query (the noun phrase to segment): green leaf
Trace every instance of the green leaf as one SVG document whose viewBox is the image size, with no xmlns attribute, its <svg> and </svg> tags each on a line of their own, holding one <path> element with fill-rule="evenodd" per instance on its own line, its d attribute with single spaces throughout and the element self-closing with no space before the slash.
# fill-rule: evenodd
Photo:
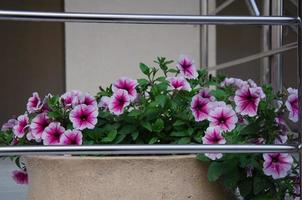
<svg viewBox="0 0 302 200">
<path fill-rule="evenodd" d="M 105 143 L 111 142 L 116 138 L 117 134 L 117 130 L 111 130 L 106 137 L 102 139 L 102 142 L 107 142 Z"/>
<path fill-rule="evenodd" d="M 189 136 L 188 132 L 185 130 L 181 131 L 174 131 L 170 134 L 171 136 L 180 137 Z"/>
<path fill-rule="evenodd" d="M 159 119 L 156 120 L 152 127 L 152 130 L 156 131 L 154 132 L 159 132 L 163 130 L 164 126 L 164 121 L 163 120 L 159 118 Z"/>
<path fill-rule="evenodd" d="M 150 141 L 149 140 L 148 144 L 154 144 L 158 141 L 158 137 L 152 137 Z"/>
<path fill-rule="evenodd" d="M 134 125 L 129 125 L 131 124 L 127 125 L 126 125 L 122 127 L 121 128 L 118 132 L 120 135 L 126 135 L 131 133 L 135 131 L 136 131 L 136 126 Z"/>
<path fill-rule="evenodd" d="M 118 135 L 114 141 L 113 143 L 116 144 L 122 143 L 124 139 L 125 139 L 127 135 Z"/>
<path fill-rule="evenodd" d="M 196 158 L 196 159 L 204 162 L 207 162 L 212 161 L 210 159 L 203 154 L 198 154 Z"/>
<path fill-rule="evenodd" d="M 223 99 L 227 97 L 227 95 L 225 91 L 220 89 L 215 89 L 217 90 L 213 90 L 212 89 L 211 94 L 218 99 Z"/>
<path fill-rule="evenodd" d="M 149 81 L 145 79 L 139 79 L 137 80 L 139 85 L 143 87 L 147 86 L 149 83 Z"/>
<path fill-rule="evenodd" d="M 222 174 L 223 170 L 222 164 L 218 162 L 212 162 L 209 167 L 208 170 L 208 180 L 212 182 L 217 180 Z"/>
<path fill-rule="evenodd" d="M 140 66 L 141 71 L 146 75 L 150 75 L 150 68 L 146 65 L 144 63 L 140 63 L 139 68 Z"/>
<path fill-rule="evenodd" d="M 177 141 L 177 144 L 190 144 L 191 142 L 191 138 L 189 137 L 184 137 L 180 139 Z"/>
<path fill-rule="evenodd" d="M 162 109 L 165 105 L 167 98 L 167 96 L 165 95 L 160 95 L 156 97 L 155 100 L 156 105 L 158 105 L 162 107 Z"/>
<path fill-rule="evenodd" d="M 152 126 L 150 122 L 144 121 L 143 123 L 142 121 L 142 126 L 149 131 L 152 132 Z"/>
<path fill-rule="evenodd" d="M 49 113 L 47 114 L 49 118 L 54 119 L 56 119 L 60 117 L 61 115 L 59 112 L 55 111 L 51 112 L 47 112 Z"/>
<path fill-rule="evenodd" d="M 255 195 L 256 195 L 263 191 L 270 186 L 269 181 L 268 183 L 267 179 L 255 176 L 254 178 L 253 187 L 253 191 Z"/>
<path fill-rule="evenodd" d="M 132 110 L 134 111 L 129 112 L 128 116 L 131 117 L 136 117 L 140 115 L 141 115 L 141 111 L 136 110 Z"/>
<path fill-rule="evenodd" d="M 251 193 L 252 191 L 252 179 L 248 178 L 249 179 L 246 179 L 239 184 L 238 186 L 240 190 L 240 194 L 244 197 L 245 197 Z"/>
<path fill-rule="evenodd" d="M 181 126 L 187 124 L 185 122 L 181 120 L 177 120 L 174 124 L 173 122 L 173 126 Z"/>
<path fill-rule="evenodd" d="M 177 73 L 179 71 L 177 69 L 171 68 L 167 70 L 169 71 L 167 72 L 173 73 Z"/>
<path fill-rule="evenodd" d="M 223 178 L 224 184 L 227 188 L 235 189 L 237 187 L 237 183 L 239 180 L 240 179 L 239 172 L 238 170 L 232 170 L 234 171 L 229 171 L 229 172 L 225 174 Z"/>
<path fill-rule="evenodd" d="M 139 134 L 139 133 L 140 132 L 136 131 L 132 133 L 131 132 L 131 136 L 134 141 L 138 138 Z"/>
</svg>

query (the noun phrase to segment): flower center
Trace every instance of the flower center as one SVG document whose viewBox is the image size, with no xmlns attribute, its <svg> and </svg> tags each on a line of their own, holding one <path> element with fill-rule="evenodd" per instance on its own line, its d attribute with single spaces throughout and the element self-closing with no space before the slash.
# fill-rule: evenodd
<svg viewBox="0 0 302 200">
<path fill-rule="evenodd" d="M 272 161 L 273 163 L 277 163 L 279 161 L 278 156 L 274 156 L 276 157 L 272 157 Z"/>
<path fill-rule="evenodd" d="M 249 95 L 248 94 L 247 99 L 249 102 L 253 102 L 255 98 L 251 95 Z"/>
<path fill-rule="evenodd" d="M 187 69 L 191 67 L 191 64 L 189 62 L 185 61 L 181 64 L 181 65 L 183 69 Z"/>
<path fill-rule="evenodd" d="M 86 121 L 87 120 L 87 116 L 85 115 L 83 115 L 80 117 L 82 121 Z"/>
<path fill-rule="evenodd" d="M 121 106 L 123 106 L 125 102 L 123 98 L 119 98 L 121 99 L 118 99 L 118 104 Z"/>
<path fill-rule="evenodd" d="M 60 133 L 56 131 L 53 135 L 56 139 L 59 139 L 61 135 Z"/>
<path fill-rule="evenodd" d="M 224 117 L 220 117 L 218 121 L 219 121 L 220 124 L 224 124 L 225 122 L 225 118 Z"/>
</svg>

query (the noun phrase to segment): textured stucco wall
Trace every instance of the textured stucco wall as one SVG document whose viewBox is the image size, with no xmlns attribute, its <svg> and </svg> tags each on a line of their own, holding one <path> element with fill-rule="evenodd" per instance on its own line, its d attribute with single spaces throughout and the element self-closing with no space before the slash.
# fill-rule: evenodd
<svg viewBox="0 0 302 200">
<path fill-rule="evenodd" d="M 150 65 L 156 56 L 165 56 L 172 59 L 176 59 L 179 54 L 188 54 L 193 56 L 197 64 L 199 63 L 199 54 L 200 42 L 199 44 L 200 31 L 199 26 L 185 25 L 187 26 L 173 25 L 144 25 L 114 24 L 77 24 L 71 23 L 66 25 L 66 82 L 68 90 L 75 88 L 95 93 L 100 85 L 106 86 L 121 76 L 127 76 L 135 78 L 141 75 L 138 66 L 139 62 L 145 62 Z M 65 0 L 65 11 L 72 11 L 98 12 L 111 13 L 156 13 L 179 14 L 187 14 L 198 15 L 200 10 L 199 5 L 199 0 L 192 0 L 189 2 L 186 0 L 117 0 L 92 0 L 88 2 L 80 0 Z"/>
</svg>

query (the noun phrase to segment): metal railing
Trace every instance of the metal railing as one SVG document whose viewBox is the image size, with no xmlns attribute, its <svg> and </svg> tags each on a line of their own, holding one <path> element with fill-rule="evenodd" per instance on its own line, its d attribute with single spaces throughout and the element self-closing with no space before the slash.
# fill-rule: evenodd
<svg viewBox="0 0 302 200">
<path fill-rule="evenodd" d="M 73 13 L 41 12 L 8 11 L 0 10 L 0 20 L 38 21 L 61 22 L 73 22 L 96 23 L 119 23 L 142 24 L 208 24 L 227 24 L 264 25 L 297 25 L 298 29 L 297 47 L 298 51 L 297 58 L 298 58 L 299 102 L 299 141 L 301 144 L 302 116 L 302 84 L 301 80 L 302 76 L 302 39 L 301 22 L 300 17 L 302 13 L 302 7 L 300 2 L 299 9 L 299 16 L 295 17 L 275 16 L 203 16 L 181 15 L 158 15 L 136 14 L 111 14 L 89 13 Z M 126 154 L 175 154 L 198 153 L 211 152 L 234 153 L 253 153 L 276 152 L 300 152 L 302 145 L 294 146 L 296 145 L 100 145 L 88 146 L 85 145 L 81 146 L 20 146 L 0 147 L 0 156 L 38 154 Z"/>
</svg>

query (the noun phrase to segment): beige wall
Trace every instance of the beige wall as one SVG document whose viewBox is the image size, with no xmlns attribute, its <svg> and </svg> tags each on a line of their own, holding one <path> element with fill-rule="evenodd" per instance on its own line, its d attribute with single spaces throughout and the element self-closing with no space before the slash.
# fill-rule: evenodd
<svg viewBox="0 0 302 200">
<path fill-rule="evenodd" d="M 49 92 L 57 94 L 63 92 L 65 88 L 64 77 L 64 43 L 63 24 L 51 23 L 0 21 L 0 67 L 1 71 L 0 76 L 1 93 L 0 108 L 0 125 L 13 115 L 23 114 L 26 108 L 26 101 L 34 90 L 44 95 Z M 27 10 L 63 11 L 63 4 L 61 0 L 25 0 L 0 0 L 0 9 Z"/>
<path fill-rule="evenodd" d="M 185 25 L 187 26 L 173 25 L 147 25 L 107 24 L 81 24 L 70 23 L 66 25 L 66 82 L 68 90 L 75 88 L 95 93 L 100 85 L 106 86 L 121 76 L 127 76 L 135 78 L 141 76 L 139 71 L 138 64 L 142 61 L 150 65 L 156 56 L 165 56 L 175 60 L 179 54 L 187 54 L 192 55 L 195 59 L 197 64 L 199 64 L 199 55 L 200 41 L 199 43 L 200 31 L 199 26 Z M 90 0 L 89 2 L 80 0 L 65 0 L 65 11 L 71 11 L 121 13 L 156 13 L 179 14 L 188 14 L 199 15 L 199 0 L 151 0 Z"/>
</svg>

